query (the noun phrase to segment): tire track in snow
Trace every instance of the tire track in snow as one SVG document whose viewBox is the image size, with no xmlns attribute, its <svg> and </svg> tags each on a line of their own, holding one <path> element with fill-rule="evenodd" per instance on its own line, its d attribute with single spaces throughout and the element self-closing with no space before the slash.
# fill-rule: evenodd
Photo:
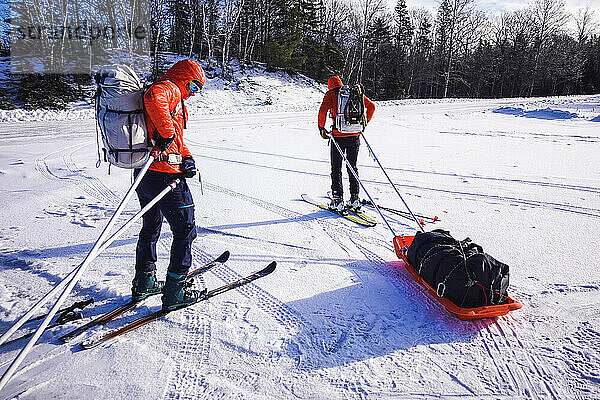
<svg viewBox="0 0 600 400">
<path fill-rule="evenodd" d="M 224 188 L 220 186 L 205 182 L 204 187 L 209 190 L 225 194 L 232 197 L 244 200 L 259 207 L 289 219 L 293 222 L 297 223 L 310 230 L 317 228 L 322 229 L 327 236 L 343 250 L 351 256 L 352 250 L 339 239 L 347 237 L 351 238 L 353 243 L 360 242 L 370 243 L 388 248 L 392 251 L 390 242 L 362 234 L 351 229 L 342 220 L 334 222 L 318 219 L 307 219 L 304 215 L 272 203 Z M 312 348 L 320 352 L 321 356 L 331 357 L 331 349 L 339 349 L 345 340 L 342 334 L 341 338 L 333 337 L 331 343 L 327 342 L 321 338 L 308 334 L 308 338 L 304 338 L 306 332 L 316 332 L 320 331 L 303 320 L 304 325 L 299 329 L 294 326 L 292 332 L 299 330 L 303 337 L 296 337 L 296 341 L 302 342 L 306 340 Z M 313 376 L 318 376 L 326 382 L 343 396 L 359 399 L 367 398 L 367 393 L 351 381 L 337 378 L 332 378 L 327 374 L 319 373 L 315 375 L 311 368 L 299 365 L 298 368 Z M 274 318 L 281 323 L 281 319 L 275 313 Z M 227 280 L 235 279 L 235 275 L 224 279 Z M 368 261 L 377 262 L 371 256 Z M 381 274 L 388 279 L 390 274 Z M 254 299 L 255 294 L 249 294 Z M 295 316 L 297 313 L 292 310 Z M 320 340 L 316 344 L 315 340 Z"/>
<path fill-rule="evenodd" d="M 175 366 L 171 372 L 164 397 L 166 399 L 194 399 L 199 393 L 208 392 L 208 383 L 202 377 L 210 359 L 211 338 L 211 327 L 210 320 L 204 320 L 201 315 L 189 308 L 183 316 L 185 320 L 184 341 L 186 346 L 179 349 Z M 300 331 L 306 330 L 309 325 L 298 313 L 254 283 L 250 283 L 234 290 L 256 303 L 257 307 L 275 320 L 290 334 L 294 334 Z M 243 276 L 228 267 L 227 263 L 214 268 L 210 272 L 226 283 L 234 281 Z M 207 262 L 214 258 L 193 244 L 192 249 L 193 259 Z"/>
<path fill-rule="evenodd" d="M 109 189 L 97 178 L 83 173 L 82 170 L 78 169 L 72 159 L 73 154 L 85 147 L 90 145 L 90 142 L 68 146 L 40 157 L 35 160 L 36 169 L 41 175 L 50 180 L 64 182 L 68 182 L 74 184 L 86 193 L 99 200 L 107 201 L 111 204 L 118 204 L 119 200 L 115 193 Z M 57 163 L 56 160 L 60 158 L 62 160 Z M 61 173 L 63 170 L 66 174 Z M 62 155 L 60 153 L 68 153 Z"/>
<path fill-rule="evenodd" d="M 451 178 L 468 179 L 474 179 L 486 181 L 513 183 L 528 185 L 532 185 L 537 187 L 541 186 L 560 189 L 596 193 L 600 194 L 600 187 L 557 183 L 549 181 L 540 181 L 524 179 L 510 178 L 504 178 L 470 174 L 463 174 L 433 171 L 409 168 L 386 167 L 386 171 L 392 172 L 422 174 L 426 176 L 442 176 Z M 227 151 L 240 152 L 244 154 L 253 154 L 269 156 L 297 161 L 309 162 L 329 165 L 329 160 L 312 159 L 310 158 L 258 151 L 254 151 L 246 149 L 239 149 L 221 146 L 211 145 L 198 141 L 190 140 L 190 142 L 197 146 L 211 149 Z M 375 165 L 367 165 L 359 164 L 360 169 L 370 169 L 379 171 L 379 167 Z"/>
<path fill-rule="evenodd" d="M 266 210 L 280 215 L 311 230 L 317 228 L 323 230 L 331 239 L 335 243 L 347 253 L 352 256 L 352 251 L 348 246 L 343 244 L 340 238 L 348 238 L 373 265 L 385 264 L 380 257 L 369 251 L 358 243 L 369 243 L 392 250 L 390 242 L 360 233 L 348 228 L 342 220 L 334 222 L 318 219 L 307 219 L 301 214 L 272 203 L 227 189 L 217 185 L 204 183 L 205 187 L 209 190 L 218 192 L 247 201 Z M 334 378 L 325 373 L 316 374 L 346 398 L 359 399 L 367 399 L 368 395 L 365 390 L 350 379 Z M 343 332 L 339 337 L 332 335 L 332 342 L 326 342 L 323 338 L 315 337 L 309 338 L 324 357 L 330 357 L 339 350 L 346 340 L 347 333 Z M 397 287 L 402 285 L 388 273 L 381 273 L 381 275 Z M 309 374 L 314 374 L 307 366 L 304 370 L 300 364 L 298 368 Z M 320 331 L 311 326 L 312 333 Z M 314 340 L 320 340 L 320 344 L 314 343 Z"/>
<path fill-rule="evenodd" d="M 543 208 L 591 217 L 600 218 L 600 209 L 563 203 L 559 203 L 540 200 L 529 199 L 500 195 L 436 188 L 419 185 L 398 183 L 394 182 L 395 187 L 415 190 L 419 190 L 444 194 L 454 196 L 458 199 L 465 198 L 483 199 L 493 202 L 498 202 L 507 203 L 512 206 L 524 206 L 538 208 Z M 270 170 L 277 170 L 305 175 L 319 176 L 327 179 L 330 176 L 322 173 L 297 170 L 242 161 L 209 156 L 207 155 L 200 155 L 197 157 L 248 166 L 263 168 Z M 388 186 L 389 182 L 362 178 L 363 182 L 376 185 Z"/>
<path fill-rule="evenodd" d="M 189 308 L 182 310 L 182 316 L 187 326 L 183 336 L 184 338 L 177 347 L 178 352 L 175 358 L 175 367 L 171 369 L 170 373 L 163 397 L 165 399 L 181 399 L 192 400 L 198 398 L 198 393 L 205 392 L 208 387 L 207 383 L 204 379 L 204 370 L 207 366 L 210 355 L 210 346 L 212 334 L 210 321 L 193 309 Z"/>
</svg>

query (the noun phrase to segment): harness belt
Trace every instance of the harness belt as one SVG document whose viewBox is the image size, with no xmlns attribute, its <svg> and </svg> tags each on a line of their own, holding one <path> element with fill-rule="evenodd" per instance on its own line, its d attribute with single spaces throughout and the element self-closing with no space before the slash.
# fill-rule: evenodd
<svg viewBox="0 0 600 400">
<path fill-rule="evenodd" d="M 169 164 L 173 165 L 177 165 L 181 164 L 182 160 L 182 158 L 181 154 L 175 153 L 171 153 L 167 154 L 161 154 L 154 160 L 157 161 L 162 162 L 166 162 Z"/>
</svg>

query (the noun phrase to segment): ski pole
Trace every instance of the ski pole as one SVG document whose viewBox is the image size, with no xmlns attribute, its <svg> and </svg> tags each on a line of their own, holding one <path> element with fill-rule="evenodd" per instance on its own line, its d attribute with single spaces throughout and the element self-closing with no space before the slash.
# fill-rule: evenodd
<svg viewBox="0 0 600 400">
<path fill-rule="evenodd" d="M 357 180 L 362 188 L 369 198 L 372 203 L 376 205 L 376 209 L 383 220 L 391 232 L 394 237 L 397 237 L 394 231 L 373 199 L 358 176 L 358 175 L 343 153 L 341 149 L 333 137 L 332 133 L 328 132 L 330 138 L 330 142 L 333 142 L 346 164 L 348 169 L 353 175 Z"/>
<path fill-rule="evenodd" d="M 141 180 L 154 160 L 160 153 L 154 149 L 151 155 L 142 168 L 135 180 L 101 234 L 90 251 L 69 282 L 64 290 L 48 313 L 46 317 L 25 346 L 13 361 L 0 380 L 0 391 L 11 378 L 22 361 L 42 334 L 56 313 L 79 279 L 81 275 L 87 268 L 91 262 L 99 254 L 98 249 L 102 247 L 106 238 L 127 204 Z M 21 323 L 26 321 L 28 317 L 23 319 Z M 3 337 L 11 331 L 9 330 Z M 14 328 L 18 323 L 13 326 Z"/>
<path fill-rule="evenodd" d="M 365 137 L 364 133 L 360 133 L 374 159 L 382 170 L 384 174 L 399 197 L 418 226 L 421 231 L 425 233 L 424 229 L 405 201 L 392 181 L 386 171 L 382 165 L 379 161 Z"/>
<path fill-rule="evenodd" d="M 134 223 L 139 219 L 151 208 L 178 184 L 180 180 L 176 179 L 153 199 L 108 239 L 106 240 L 98 250 L 98 255 L 107 248 L 123 233 Z M 84 302 L 78 302 L 71 306 L 58 311 L 59 312 L 71 311 L 75 308 L 82 308 L 94 301 L 91 299 Z M 0 347 L 5 345 L 33 335 L 32 333 L 7 342 L 3 342 L 11 335 L 1 338 L 4 339 L 0 343 Z M 69 277 L 72 277 L 81 266 L 81 263 L 77 268 L 70 273 L 63 281 L 60 286 L 64 286 L 63 282 L 65 283 L 69 281 Z M 58 291 L 58 284 L 49 294 Z M 30 320 L 26 322 L 42 319 L 44 317 L 42 316 Z M 15 330 L 19 328 L 19 325 Z"/>
<path fill-rule="evenodd" d="M 33 319 L 22 322 L 20 321 L 26 319 L 45 303 L 48 301 L 46 300 L 55 294 L 69 282 L 82 265 L 81 263 L 72 271 L 55 287 L 47 294 L 26 314 L 8 330 L 3 335 L 0 339 L 0 346 L 17 330 L 24 324 L 36 320 L 44 318 L 46 316 L 40 316 Z M 176 179 L 128 221 L 116 232 L 108 239 L 106 240 L 98 250 L 98 254 L 105 250 L 111 244 L 126 230 L 134 223 L 180 182 L 180 180 Z M 61 312 L 63 310 L 58 310 L 57 313 Z"/>
</svg>

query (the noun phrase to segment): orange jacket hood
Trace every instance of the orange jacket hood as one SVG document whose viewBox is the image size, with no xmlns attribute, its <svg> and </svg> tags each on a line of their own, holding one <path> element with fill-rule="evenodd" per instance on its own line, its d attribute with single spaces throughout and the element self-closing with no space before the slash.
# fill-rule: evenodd
<svg viewBox="0 0 600 400">
<path fill-rule="evenodd" d="M 203 86 L 207 80 L 205 74 L 200 64 L 193 60 L 187 59 L 178 61 L 158 80 L 167 80 L 173 82 L 180 90 L 182 98 L 187 99 L 189 96 L 185 87 L 187 83 L 193 80 L 198 80 Z"/>
<path fill-rule="evenodd" d="M 337 76 L 333 76 L 328 79 L 328 90 L 330 90 L 343 86 L 341 79 Z"/>
</svg>

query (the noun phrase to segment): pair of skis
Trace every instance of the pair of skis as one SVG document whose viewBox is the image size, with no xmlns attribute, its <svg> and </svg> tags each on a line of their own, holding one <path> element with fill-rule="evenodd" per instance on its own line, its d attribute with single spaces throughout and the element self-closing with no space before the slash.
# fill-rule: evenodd
<svg viewBox="0 0 600 400">
<path fill-rule="evenodd" d="M 323 203 L 320 203 L 312 198 L 306 194 L 302 194 L 301 197 L 303 200 L 320 208 L 331 212 L 337 215 L 349 220 L 362 226 L 369 227 L 375 226 L 377 223 L 377 221 L 363 212 L 355 210 L 352 208 L 346 208 L 349 212 L 348 214 L 344 214 L 334 209 L 330 209 L 328 205 Z"/>
<path fill-rule="evenodd" d="M 167 311 L 162 309 L 134 320 L 115 330 L 111 331 L 96 339 L 85 341 L 80 344 L 85 349 L 91 349 L 123 334 L 161 318 L 169 313 L 189 306 L 189 305 L 173 310 Z M 59 340 L 65 343 L 87 330 L 98 325 L 103 325 L 137 306 L 141 301 L 131 301 L 107 313 L 60 337 Z M 199 301 L 207 300 L 217 295 L 250 283 L 273 272 L 276 266 L 276 262 L 274 260 L 261 270 L 230 283 L 208 291 L 205 289 Z M 225 251 L 223 254 L 203 266 L 188 273 L 188 279 L 201 274 L 227 261 L 230 255 L 229 251 Z"/>
<path fill-rule="evenodd" d="M 336 210 L 328 208 L 328 204 L 320 203 L 306 194 L 302 194 L 301 196 L 303 200 L 320 208 L 331 212 L 337 215 L 349 220 L 362 226 L 369 227 L 375 226 L 378 222 L 372 217 L 361 210 L 356 210 L 351 207 L 346 208 L 349 212 L 348 214 L 344 214 Z M 402 211 L 387 207 L 379 206 L 380 209 L 405 218 L 412 220 L 412 216 L 407 211 Z M 418 214 L 414 214 L 419 219 L 419 223 L 423 226 L 427 223 L 434 223 L 440 220 L 437 216 L 431 217 Z M 364 199 L 362 200 L 360 204 L 375 208 L 375 206 L 370 200 Z"/>
</svg>

